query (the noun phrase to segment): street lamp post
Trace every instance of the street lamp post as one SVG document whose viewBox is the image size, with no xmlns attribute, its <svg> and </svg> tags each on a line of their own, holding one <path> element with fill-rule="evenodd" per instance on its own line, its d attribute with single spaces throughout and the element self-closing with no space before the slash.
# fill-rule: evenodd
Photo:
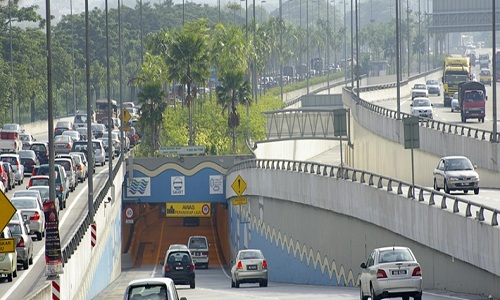
<svg viewBox="0 0 500 300">
<path fill-rule="evenodd" d="M 344 80 L 344 84 L 347 88 L 347 37 L 346 18 L 346 4 L 347 6 L 346 0 L 344 0 L 343 3 L 344 16 L 343 20 L 344 36 Z"/>
<path fill-rule="evenodd" d="M 327 58 L 327 68 L 326 66 L 327 72 L 327 78 L 328 94 L 330 94 L 330 50 L 329 37 L 330 33 L 329 14 L 329 8 L 330 4 L 329 1 L 331 0 L 326 0 L 327 8 L 327 18 L 326 25 L 327 23 L 326 29 L 327 27 L 326 34 L 326 39 L 327 55 L 326 60 Z"/>
<path fill-rule="evenodd" d="M 310 74 L 309 65 L 310 56 L 309 53 L 309 13 L 308 4 L 309 0 L 306 0 L 306 38 L 307 42 L 306 43 L 307 47 L 306 56 L 306 72 L 307 90 L 307 94 L 309 94 L 310 90 L 310 85 L 309 78 Z"/>
<path fill-rule="evenodd" d="M 279 12 L 280 18 L 279 16 L 280 36 L 280 53 L 279 57 L 280 63 L 280 92 L 281 100 L 283 100 L 283 45 L 282 41 L 283 27 L 282 8 L 282 0 L 279 0 Z"/>
<path fill-rule="evenodd" d="M 407 0 L 407 58 L 408 62 L 407 66 L 408 78 L 410 77 L 411 67 L 411 62 L 410 47 L 411 31 L 410 33 L 409 9 L 409 0 Z"/>
<path fill-rule="evenodd" d="M 492 0 L 492 45 L 493 49 L 492 53 L 493 67 L 493 85 L 492 83 L 493 91 L 492 109 L 493 113 L 493 127 L 492 129 L 493 133 L 492 142 L 498 142 L 497 131 L 497 106 L 496 93 L 497 95 L 496 82 L 497 78 L 496 77 L 496 40 L 496 9 L 495 0 Z"/>
<path fill-rule="evenodd" d="M 10 57 L 11 77 L 11 85 L 10 83 L 11 91 L 10 95 L 11 105 L 11 120 L 13 124 L 15 122 L 14 117 L 14 84 L 13 82 L 14 78 L 13 57 L 13 46 L 12 27 L 11 6 L 11 1 L 9 0 L 8 6 L 9 22 L 9 26 L 10 46 Z"/>
<path fill-rule="evenodd" d="M 400 49 L 399 22 L 399 0 L 395 0 L 396 2 L 396 55 L 396 69 L 397 97 L 397 119 L 400 120 L 400 53 L 401 53 Z"/>
<path fill-rule="evenodd" d="M 262 16 L 263 10 L 263 3 L 266 3 L 266 0 L 261 0 L 261 4 L 260 15 L 260 21 L 262 24 L 263 20 Z"/>
</svg>

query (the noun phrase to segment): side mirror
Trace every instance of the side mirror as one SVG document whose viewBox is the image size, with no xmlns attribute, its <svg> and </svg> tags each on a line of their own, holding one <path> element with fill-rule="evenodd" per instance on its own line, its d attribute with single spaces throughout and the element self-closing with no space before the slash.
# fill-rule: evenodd
<svg viewBox="0 0 500 300">
<path fill-rule="evenodd" d="M 411 106 L 413 106 L 412 102 L 410 105 Z"/>
<path fill-rule="evenodd" d="M 363 263 L 365 262 L 361 263 L 360 267 L 363 269 L 366 269 L 367 267 L 365 263 Z"/>
<path fill-rule="evenodd" d="M 187 300 L 187 298 L 185 297 L 181 297 L 180 300 Z"/>
</svg>

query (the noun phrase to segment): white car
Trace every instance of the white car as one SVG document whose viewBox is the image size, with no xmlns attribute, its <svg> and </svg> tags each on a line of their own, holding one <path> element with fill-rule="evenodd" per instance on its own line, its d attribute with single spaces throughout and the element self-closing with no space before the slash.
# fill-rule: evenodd
<svg viewBox="0 0 500 300">
<path fill-rule="evenodd" d="M 431 94 L 436 94 L 434 95 L 440 96 L 441 92 L 441 89 L 439 81 L 435 79 L 430 79 L 426 81 L 426 84 L 429 96 Z"/>
<path fill-rule="evenodd" d="M 413 253 L 409 247 L 392 246 L 374 249 L 366 261 L 361 264 L 362 269 L 359 282 L 360 290 L 360 298 L 363 300 L 370 298 L 374 300 L 386 298 L 401 297 L 404 299 L 411 297 L 416 300 L 422 300 L 422 270 Z"/>
<path fill-rule="evenodd" d="M 205 236 L 190 236 L 188 239 L 188 243 L 187 245 L 192 256 L 193 261 L 195 266 L 199 266 L 203 265 L 207 270 L 209 266 L 209 244 Z"/>
<path fill-rule="evenodd" d="M 416 83 L 412 89 L 411 94 L 411 98 L 412 100 L 417 97 L 428 97 L 428 90 L 426 84 L 422 84 Z"/>
<path fill-rule="evenodd" d="M 24 180 L 24 166 L 21 162 L 21 160 L 18 154 L 1 154 L 0 156 L 0 160 L 4 162 L 7 162 L 11 164 L 13 169 L 15 173 L 15 180 L 19 186 L 22 184 Z"/>
<path fill-rule="evenodd" d="M 0 275 L 4 275 L 7 276 L 7 281 L 12 282 L 14 277 L 17 277 L 17 249 L 13 252 L 5 253 L 0 253 Z M 0 233 L 0 239 L 15 239 L 11 232 L 7 225 Z"/>
<path fill-rule="evenodd" d="M 169 278 L 156 277 L 152 278 L 140 279 L 134 280 L 129 283 L 125 291 L 123 300 L 148 299 L 158 299 L 181 300 L 187 300 L 187 297 L 179 297 L 175 286 L 173 280 Z"/>
<path fill-rule="evenodd" d="M 411 108 L 411 114 L 414 116 L 419 117 L 423 117 L 431 119 L 433 118 L 433 105 L 428 98 L 420 97 L 413 99 L 412 103 L 410 104 Z"/>
<path fill-rule="evenodd" d="M 37 198 L 33 197 L 21 196 L 23 197 L 17 197 L 10 200 L 13 205 L 17 210 L 21 212 L 23 218 L 30 221 L 29 224 L 30 234 L 36 234 L 38 242 L 45 236 L 45 216 L 43 206 Z"/>
<path fill-rule="evenodd" d="M 231 287 L 239 288 L 241 283 L 259 283 L 260 287 L 268 287 L 268 266 L 267 261 L 264 256 L 261 250 L 255 249 L 246 249 L 244 250 L 240 250 L 236 256 L 236 260 L 231 262 L 233 265 L 231 269 Z"/>
</svg>

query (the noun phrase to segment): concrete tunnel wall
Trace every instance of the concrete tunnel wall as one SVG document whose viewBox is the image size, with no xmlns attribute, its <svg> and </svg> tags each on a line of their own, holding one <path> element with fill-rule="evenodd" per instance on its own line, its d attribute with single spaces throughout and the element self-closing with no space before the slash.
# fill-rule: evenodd
<svg viewBox="0 0 500 300">
<path fill-rule="evenodd" d="M 246 169 L 228 174 L 227 180 L 232 183 L 238 174 L 247 182 L 247 189 L 245 195 L 249 200 L 246 206 L 229 206 L 230 212 L 228 218 L 230 225 L 231 256 L 234 260 L 237 250 L 244 248 L 261 248 L 269 262 L 269 280 L 301 284 L 356 285 L 360 270 L 359 264 L 364 261 L 373 248 L 390 245 L 410 246 L 423 268 L 424 288 L 444 289 L 456 292 L 500 296 L 500 259 L 498 255 L 500 232 L 497 228 L 441 210 L 437 207 L 414 201 L 372 186 L 333 178 L 281 170 Z M 228 198 L 236 196 L 229 186 L 225 191 Z"/>
</svg>

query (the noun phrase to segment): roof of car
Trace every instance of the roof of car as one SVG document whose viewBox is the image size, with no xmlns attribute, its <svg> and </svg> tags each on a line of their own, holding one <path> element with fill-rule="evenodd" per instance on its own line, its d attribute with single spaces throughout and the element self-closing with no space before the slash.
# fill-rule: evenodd
<svg viewBox="0 0 500 300">
<path fill-rule="evenodd" d="M 446 160 L 451 159 L 468 159 L 467 157 L 463 156 L 447 156 L 440 158 Z"/>
<path fill-rule="evenodd" d="M 382 251 L 385 251 L 395 249 L 409 249 L 409 247 L 401 246 L 389 246 L 385 247 L 381 247 L 374 250 Z"/>
<path fill-rule="evenodd" d="M 173 283 L 172 279 L 171 279 L 167 277 L 156 277 L 152 278 L 138 279 L 130 281 L 128 285 L 130 286 L 148 284 L 155 284 L 160 283 L 168 285 L 168 284 Z"/>
</svg>

